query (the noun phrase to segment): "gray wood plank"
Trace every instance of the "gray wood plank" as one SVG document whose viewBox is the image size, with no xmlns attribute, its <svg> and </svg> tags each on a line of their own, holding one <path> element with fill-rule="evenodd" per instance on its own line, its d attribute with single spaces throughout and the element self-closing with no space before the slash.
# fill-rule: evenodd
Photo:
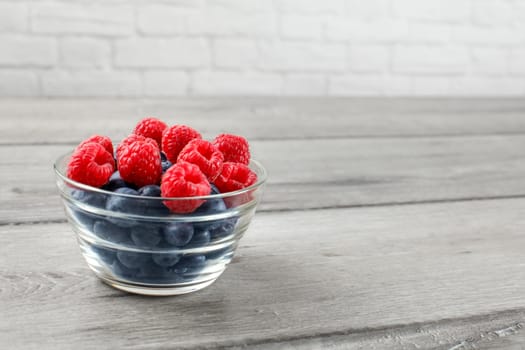
<svg viewBox="0 0 525 350">
<path fill-rule="evenodd" d="M 267 166 L 270 176 L 261 210 L 269 211 L 371 205 L 428 201 L 456 200 L 473 198 L 502 197 L 525 195 L 525 164 L 522 151 L 525 147 L 525 135 L 507 136 L 446 137 L 424 138 L 350 139 L 318 140 L 272 140 L 251 142 L 254 156 Z M 54 158 L 72 148 L 68 145 L 46 146 L 10 146 L 0 147 L 0 204 L 0 223 L 45 221 L 55 221 L 63 218 L 51 168 Z"/>
<path fill-rule="evenodd" d="M 521 322 L 512 324 L 507 327 L 490 332 L 484 338 L 477 342 L 466 342 L 464 349 L 476 349 L 487 350 L 491 349 L 496 350 L 521 350 L 525 349 L 525 333 L 523 329 L 525 322 L 522 320 Z"/>
<path fill-rule="evenodd" d="M 126 347 L 136 349 L 258 344 L 296 339 L 356 334 L 393 327 L 416 326 L 459 318 L 478 317 L 478 323 L 462 322 L 465 330 L 458 333 L 437 332 L 420 340 L 423 348 L 443 344 L 456 344 L 476 332 L 483 316 L 488 323 L 483 325 L 482 331 L 492 331 L 509 322 L 521 322 L 525 301 L 521 292 L 525 287 L 523 275 L 525 236 L 524 199 L 483 201 L 277 213 L 259 213 L 241 244 L 235 262 L 213 286 L 195 294 L 172 298 L 148 298 L 125 295 L 101 284 L 89 273 L 80 258 L 73 235 L 66 224 L 0 226 L 0 349 L 69 348 L 76 344 L 87 349 Z M 378 338 L 378 342 L 403 344 L 405 335 L 399 330 L 392 339 Z"/>
<path fill-rule="evenodd" d="M 121 138 L 131 131 L 135 122 L 148 115 L 155 115 L 172 124 L 179 123 L 188 124 L 198 129 L 209 138 L 220 132 L 240 133 L 251 139 L 265 139 L 367 137 L 435 135 L 491 134 L 498 133 L 525 133 L 525 103 L 523 99 L 374 99 L 326 98 L 185 98 L 174 99 L 0 99 L 0 144 L 41 143 L 74 143 L 95 133 L 106 133 Z"/>
<path fill-rule="evenodd" d="M 406 326 L 383 329 L 369 329 L 358 332 L 341 332 L 324 336 L 311 337 L 296 339 L 292 338 L 285 341 L 270 341 L 250 344 L 249 348 L 254 350 L 307 349 L 328 349 L 335 350 L 342 349 L 346 350 L 361 349 L 389 350 L 418 349 L 468 350 L 479 349 L 500 349 L 507 350 L 522 349 L 525 342 L 522 331 L 525 314 L 525 310 L 515 310 L 501 313 L 449 320 L 425 324 L 413 324 Z M 243 349 L 245 346 L 233 346 L 229 349 Z"/>
</svg>

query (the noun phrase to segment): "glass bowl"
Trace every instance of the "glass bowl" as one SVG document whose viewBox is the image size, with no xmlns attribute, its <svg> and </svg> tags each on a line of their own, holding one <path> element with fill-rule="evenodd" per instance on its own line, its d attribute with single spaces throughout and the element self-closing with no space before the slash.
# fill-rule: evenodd
<svg viewBox="0 0 525 350">
<path fill-rule="evenodd" d="M 258 180 L 254 185 L 238 191 L 192 198 L 166 198 L 121 194 L 85 185 L 69 179 L 65 175 L 71 152 L 59 157 L 54 165 L 57 184 L 67 218 L 76 234 L 82 254 L 88 265 L 101 280 L 118 289 L 137 294 L 160 296 L 175 295 L 193 292 L 211 285 L 223 272 L 232 259 L 239 241 L 248 227 L 260 200 L 267 175 L 262 165 L 256 161 L 251 161 L 249 166 L 258 175 Z M 163 203 L 167 201 L 189 201 L 200 200 L 205 202 L 192 214 L 172 214 Z"/>
</svg>

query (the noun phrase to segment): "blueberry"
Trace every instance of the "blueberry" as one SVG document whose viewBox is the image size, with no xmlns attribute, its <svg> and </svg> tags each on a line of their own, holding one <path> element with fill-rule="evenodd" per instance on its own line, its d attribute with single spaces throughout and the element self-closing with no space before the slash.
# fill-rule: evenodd
<svg viewBox="0 0 525 350">
<path fill-rule="evenodd" d="M 94 246 L 91 246 L 92 251 L 98 256 L 98 258 L 107 264 L 110 265 L 114 262 L 116 255 L 114 250 L 108 248 L 92 245 Z"/>
<path fill-rule="evenodd" d="M 146 264 L 142 266 L 138 275 L 140 282 L 146 283 L 161 284 L 170 283 L 183 282 L 184 280 L 182 277 L 169 268 L 160 266 L 154 263 Z"/>
<path fill-rule="evenodd" d="M 144 208 L 144 214 L 148 216 L 166 216 L 170 215 L 170 210 L 161 202 L 160 201 L 148 200 L 145 205 Z"/>
<path fill-rule="evenodd" d="M 128 268 L 133 269 L 139 268 L 146 264 L 150 262 L 150 253 L 142 253 L 120 250 L 117 253 L 117 257 L 121 264 Z"/>
<path fill-rule="evenodd" d="M 214 214 L 223 212 L 227 210 L 227 208 L 223 199 L 221 198 L 213 198 L 215 199 L 210 199 L 204 202 L 193 214 L 196 215 L 201 215 Z M 213 192 L 212 190 L 212 194 L 214 194 Z"/>
<path fill-rule="evenodd" d="M 138 272 L 137 277 L 141 282 L 148 283 L 157 283 L 159 284 L 164 282 L 168 273 L 167 269 L 158 265 L 154 263 L 150 263 L 148 264 L 144 264 L 140 269 L 139 274 Z"/>
<path fill-rule="evenodd" d="M 202 246 L 207 245 L 210 241 L 210 234 L 209 230 L 205 229 L 199 229 L 195 230 L 194 234 L 191 240 L 191 244 L 193 245 Z"/>
<path fill-rule="evenodd" d="M 129 236 L 127 230 L 124 228 L 116 225 L 108 221 L 104 220 L 99 220 L 94 223 L 93 228 L 93 232 L 98 236 L 103 239 L 110 241 L 114 243 L 121 243 L 125 242 L 129 240 Z"/>
<path fill-rule="evenodd" d="M 161 162 L 166 161 L 168 160 L 166 154 L 164 152 L 160 152 Z"/>
<path fill-rule="evenodd" d="M 137 278 L 136 277 L 140 271 L 138 268 L 130 268 L 121 263 L 117 258 L 111 266 L 112 270 L 114 274 L 120 277 L 131 279 Z"/>
<path fill-rule="evenodd" d="M 118 188 L 129 187 L 129 183 L 128 185 L 121 177 L 119 171 L 115 171 L 111 176 L 107 184 L 105 184 L 102 188 L 108 191 L 114 191 L 118 189 Z"/>
<path fill-rule="evenodd" d="M 169 210 L 160 200 L 156 199 L 144 199 L 139 201 L 144 211 L 144 214 L 151 216 L 165 216 L 170 214 Z M 148 185 L 143 187 L 138 191 L 139 195 L 146 197 L 161 197 L 161 192 L 160 187 L 156 185 Z"/>
<path fill-rule="evenodd" d="M 166 216 L 170 215 L 170 211 L 162 202 L 158 201 L 154 201 L 154 202 L 150 200 L 146 205 L 144 208 L 145 214 L 145 215 L 150 216 Z"/>
<path fill-rule="evenodd" d="M 133 214 L 141 214 L 143 211 L 142 207 L 137 203 L 137 199 L 133 198 L 126 197 L 120 196 L 110 196 L 106 204 L 106 210 L 113 211 L 122 213 Z M 137 223 L 133 220 L 124 218 L 113 217 L 111 216 L 106 219 L 119 226 L 124 227 L 130 227 L 135 225 Z M 130 188 L 126 187 L 115 189 L 115 193 L 121 194 L 132 195 L 138 195 L 138 192 Z"/>
<path fill-rule="evenodd" d="M 166 160 L 161 162 L 162 171 L 163 173 L 167 171 L 173 164 L 170 161 Z"/>
<path fill-rule="evenodd" d="M 159 186 L 155 185 L 148 185 L 143 187 L 138 190 L 138 194 L 141 196 L 150 197 L 160 197 L 161 193 L 161 190 Z"/>
<path fill-rule="evenodd" d="M 230 235 L 234 232 L 235 226 L 239 218 L 236 217 L 220 220 L 219 220 L 210 225 L 209 229 L 210 231 L 211 237 L 213 240 L 223 238 Z"/>
<path fill-rule="evenodd" d="M 94 192 L 90 192 L 79 189 L 71 190 L 71 196 L 76 200 L 89 205 L 100 208 L 104 208 L 106 203 L 105 202 L 106 199 L 104 194 Z"/>
<path fill-rule="evenodd" d="M 76 221 L 87 229 L 92 231 L 93 224 L 96 218 L 95 216 L 71 205 L 69 205 L 69 206 Z"/>
<path fill-rule="evenodd" d="M 206 262 L 206 255 L 191 255 L 189 256 L 184 256 L 174 268 L 173 271 L 179 274 L 194 273 L 200 271 L 205 266 Z"/>
<path fill-rule="evenodd" d="M 228 259 L 229 261 L 233 255 L 233 248 L 229 246 L 229 247 L 224 248 L 214 251 L 210 252 L 206 254 L 206 258 L 207 260 L 224 259 Z"/>
<path fill-rule="evenodd" d="M 110 196 L 106 204 L 106 209 L 112 211 L 116 211 L 126 213 L 136 213 L 138 210 L 135 198 L 126 197 L 122 196 Z M 115 193 L 120 194 L 129 195 L 133 195 L 138 196 L 138 192 L 131 188 L 127 187 L 123 187 L 115 190 Z"/>
<path fill-rule="evenodd" d="M 76 189 L 71 191 L 71 195 L 73 199 L 83 204 L 99 208 L 104 208 L 105 204 L 105 196 L 102 194 Z M 69 207 L 73 213 L 74 216 L 78 222 L 89 230 L 91 230 L 94 222 L 96 220 L 97 216 L 86 211 L 78 207 L 77 204 L 71 204 Z"/>
<path fill-rule="evenodd" d="M 177 264 L 180 259 L 181 255 L 180 254 L 168 253 L 154 253 L 156 254 L 152 254 L 152 258 L 155 263 L 160 266 L 165 267 L 173 266 L 173 265 Z"/>
<path fill-rule="evenodd" d="M 164 238 L 168 244 L 178 247 L 182 247 L 188 244 L 191 240 L 194 234 L 194 226 L 190 223 L 183 223 L 175 222 L 171 223 L 164 227 L 163 234 L 164 234 Z"/>
<path fill-rule="evenodd" d="M 131 237 L 133 241 L 137 247 L 146 248 L 152 248 L 158 245 L 162 238 L 159 225 L 142 223 L 138 225 L 131 228 Z"/>
</svg>

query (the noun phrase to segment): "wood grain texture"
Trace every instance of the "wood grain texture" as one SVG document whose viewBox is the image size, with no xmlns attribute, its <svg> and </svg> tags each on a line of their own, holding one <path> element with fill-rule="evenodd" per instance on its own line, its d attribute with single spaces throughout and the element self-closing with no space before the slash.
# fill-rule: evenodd
<svg viewBox="0 0 525 350">
<path fill-rule="evenodd" d="M 196 99 L 0 99 L 0 349 L 90 349 L 123 348 L 137 349 L 212 348 L 297 349 L 523 349 L 525 321 L 524 277 L 525 181 L 525 99 L 492 99 L 476 100 L 424 99 L 202 98 Z M 246 135 L 251 141 L 254 156 L 268 168 L 270 176 L 263 203 L 232 264 L 214 285 L 194 294 L 171 298 L 148 298 L 124 294 L 100 283 L 83 262 L 73 233 L 64 220 L 51 167 L 55 158 L 92 133 L 104 133 L 117 140 L 126 135 L 139 118 L 154 114 L 172 123 L 186 123 L 199 129 L 208 138 L 225 131 Z"/>
<path fill-rule="evenodd" d="M 525 147 L 525 135 L 499 136 L 456 137 L 364 139 L 306 140 L 273 140 L 252 142 L 253 153 L 268 169 L 270 175 L 261 210 L 269 211 L 358 206 L 414 202 L 453 200 L 477 198 L 519 196 L 525 195 L 525 164 L 522 151 Z M 57 157 L 73 147 L 68 145 L 44 146 L 0 146 L 0 197 L 6 200 L 0 202 L 0 224 L 11 222 L 56 221 L 64 218 L 55 187 L 52 164 Z M 30 207 L 34 210 L 19 210 Z"/>
<path fill-rule="evenodd" d="M 353 350 L 362 349 L 389 350 L 418 349 L 466 350 L 483 349 L 517 350 L 522 349 L 525 342 L 522 331 L 524 323 L 515 320 L 525 320 L 525 311 L 520 310 L 498 313 L 494 315 L 484 315 L 460 319 L 446 320 L 434 323 L 414 324 L 398 327 L 392 327 L 385 329 L 369 329 L 361 331 L 320 336 L 269 342 L 251 343 L 248 348 L 258 350 L 269 350 L 292 349 L 300 350 L 309 349 Z M 241 345 L 231 347 L 231 349 L 242 349 L 247 347 Z"/>
<path fill-rule="evenodd" d="M 104 132 L 118 139 L 127 135 L 138 120 L 148 115 L 156 115 L 171 124 L 179 123 L 192 125 L 209 138 L 220 132 L 240 133 L 251 139 L 292 139 L 440 135 L 512 134 L 525 132 L 525 102 L 521 99 L 374 99 L 330 98 L 193 98 L 171 99 L 141 99 L 0 99 L 0 118 L 2 125 L 0 132 L 0 144 L 49 143 L 66 143 L 75 144 L 94 133 Z"/>
<path fill-rule="evenodd" d="M 87 270 L 80 258 L 73 235 L 66 224 L 27 225 L 0 228 L 0 309 L 0 348 L 8 344 L 11 349 L 54 348 L 78 344 L 87 349 L 127 347 L 132 349 L 263 345 L 309 338 L 315 342 L 333 336 L 359 337 L 369 331 L 377 335 L 368 339 L 371 348 L 391 344 L 401 348 L 415 337 L 424 348 L 459 344 L 471 335 L 523 322 L 525 280 L 523 276 L 525 236 L 524 199 L 515 199 L 351 209 L 339 209 L 283 213 L 259 213 L 239 249 L 235 262 L 214 285 L 198 293 L 174 298 L 149 298 L 129 296 L 102 285 Z M 417 331 L 441 321 L 446 325 L 455 318 L 462 328 L 458 331 Z"/>
</svg>

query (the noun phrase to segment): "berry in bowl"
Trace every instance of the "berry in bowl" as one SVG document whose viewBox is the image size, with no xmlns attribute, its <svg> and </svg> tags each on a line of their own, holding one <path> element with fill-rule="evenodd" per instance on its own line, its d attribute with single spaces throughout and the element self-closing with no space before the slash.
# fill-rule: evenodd
<svg viewBox="0 0 525 350">
<path fill-rule="evenodd" d="M 58 158 L 54 166 L 57 184 L 68 220 L 76 234 L 82 253 L 88 265 L 101 280 L 114 287 L 128 292 L 147 295 L 175 295 L 197 291 L 211 284 L 221 275 L 232 258 L 239 241 L 247 229 L 259 203 L 267 174 L 262 164 L 250 159 L 248 142 L 241 136 L 220 134 L 212 142 L 204 140 L 198 132 L 188 126 L 176 125 L 169 127 L 157 118 L 146 118 L 139 122 L 132 133 L 114 148 L 109 137 L 95 135 L 82 142 L 72 151 Z"/>
</svg>

